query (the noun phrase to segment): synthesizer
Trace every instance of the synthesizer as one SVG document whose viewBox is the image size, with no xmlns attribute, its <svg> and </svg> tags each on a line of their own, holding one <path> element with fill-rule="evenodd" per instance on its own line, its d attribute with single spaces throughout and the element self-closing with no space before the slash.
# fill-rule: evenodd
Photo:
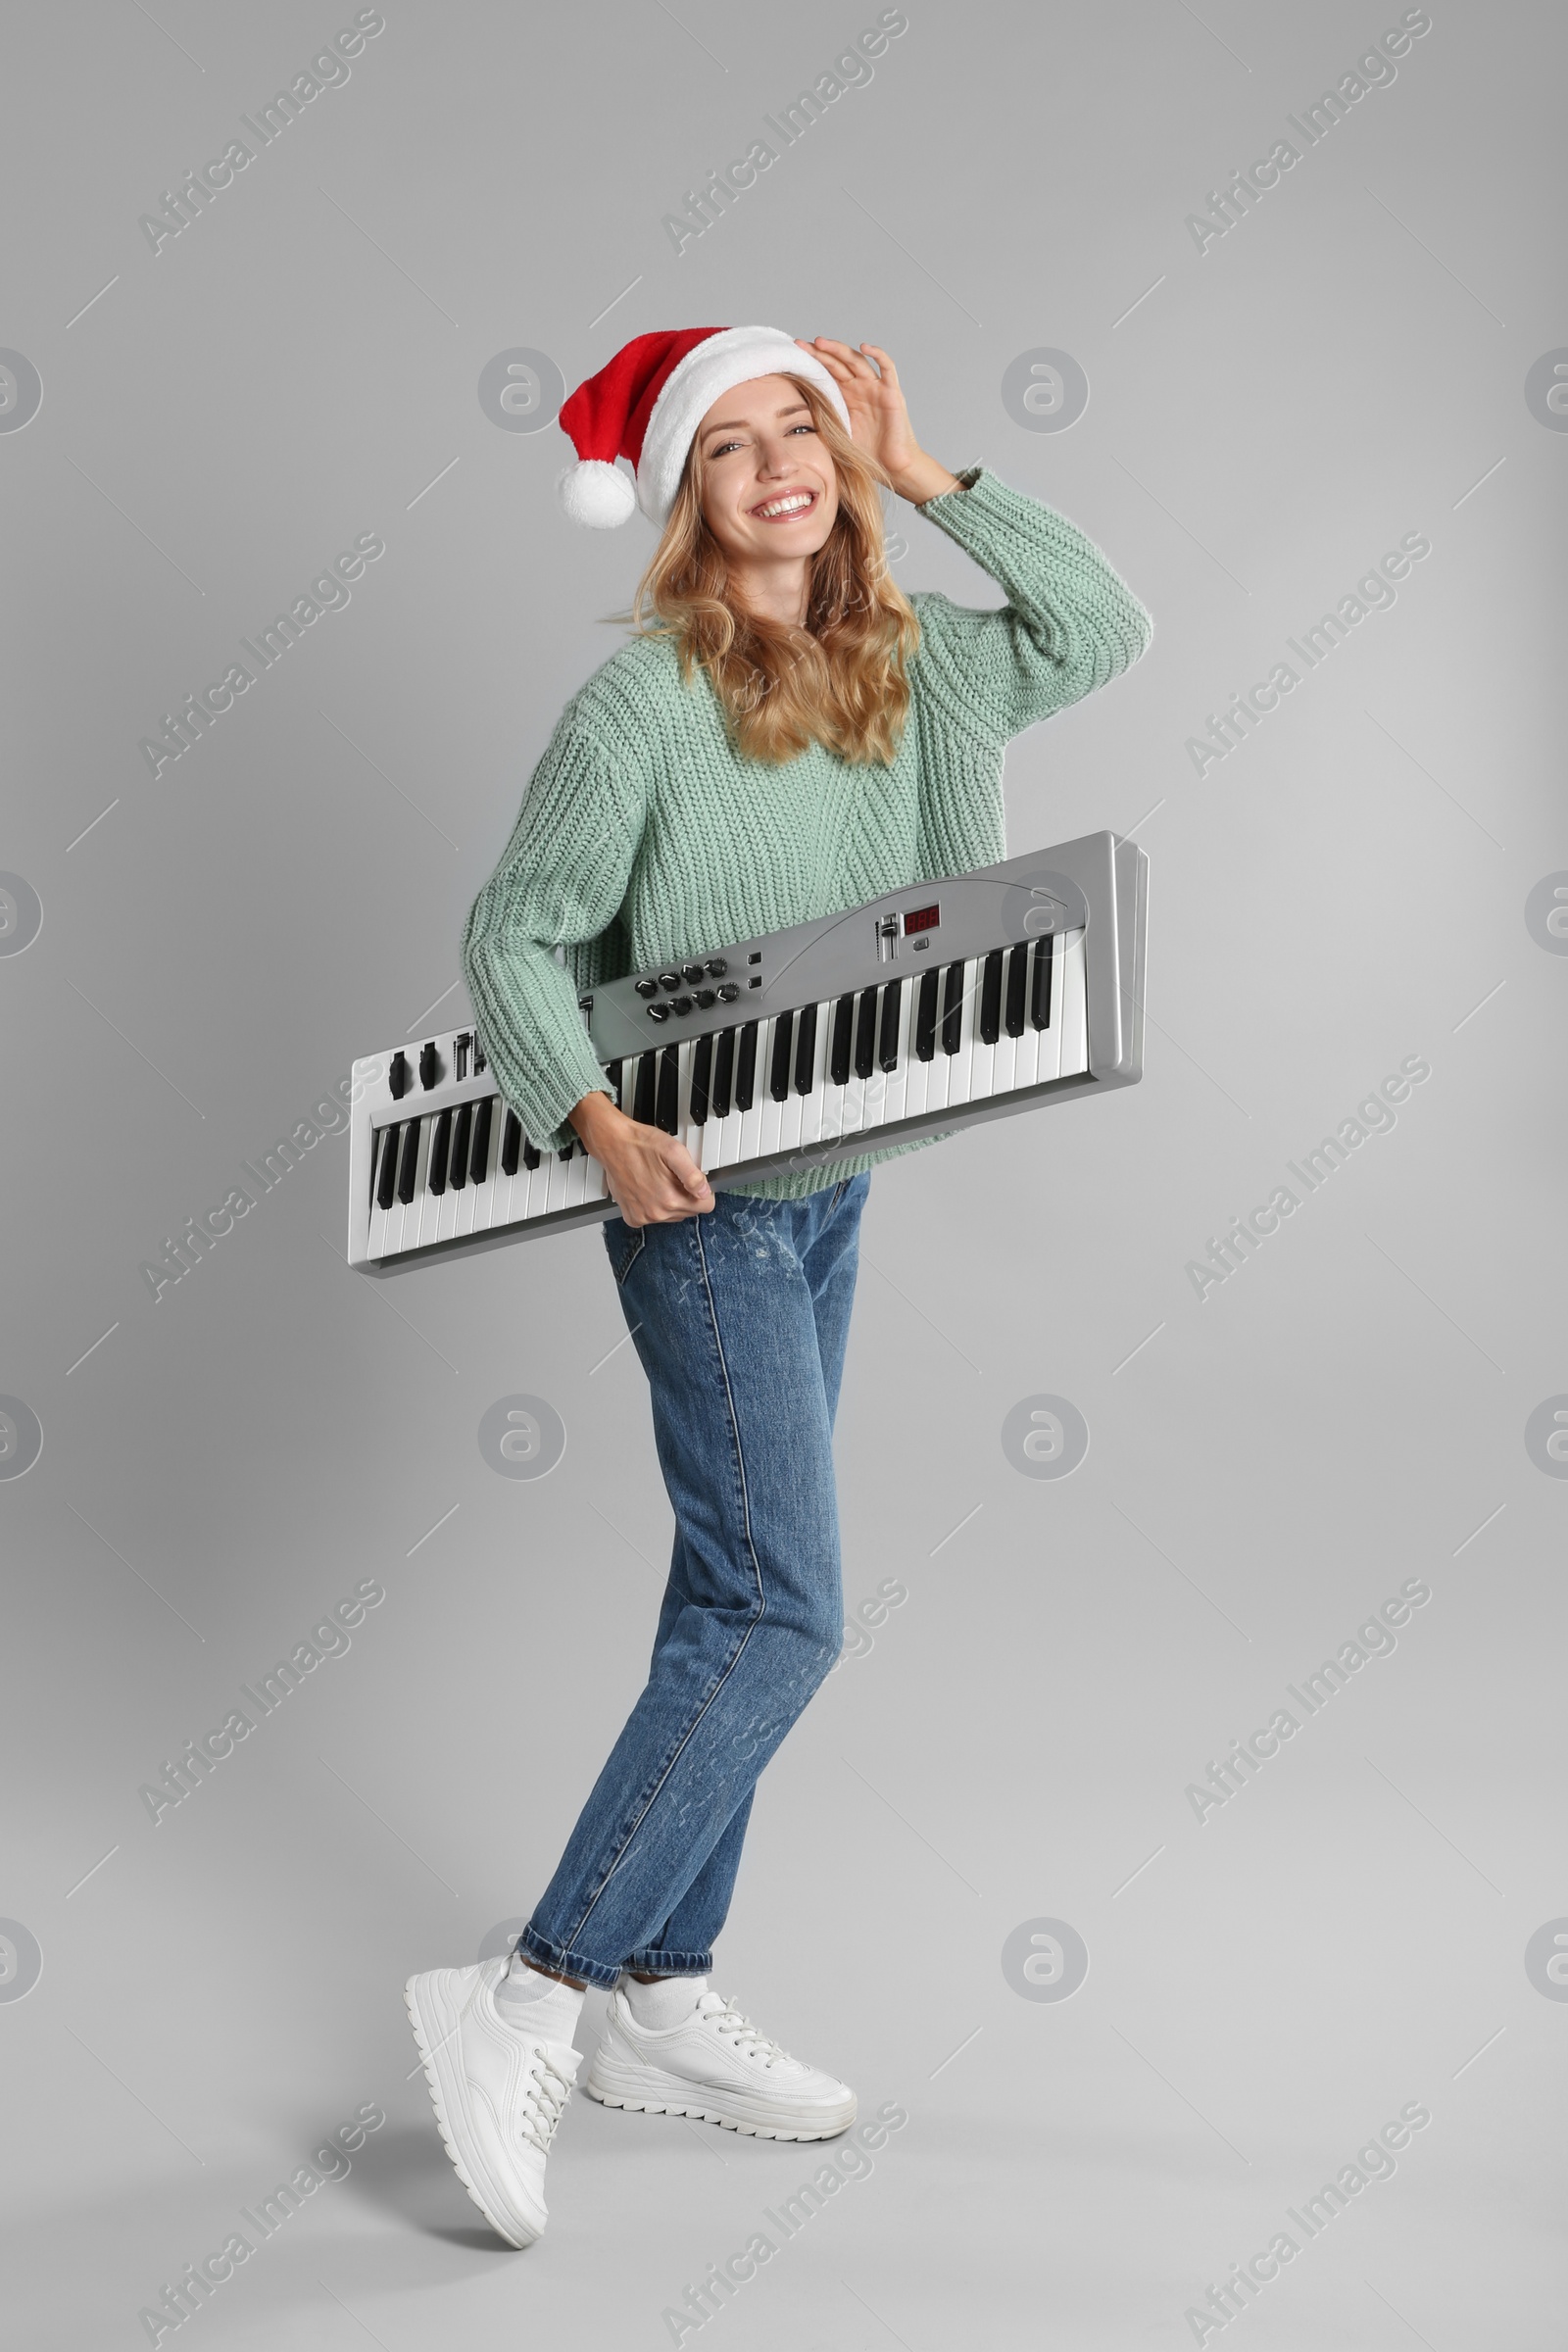
<svg viewBox="0 0 1568 2352">
<path fill-rule="evenodd" d="M 607 983 L 578 1000 L 591 1043 L 620 1109 L 680 1139 L 716 1190 L 1135 1083 L 1142 1076 L 1148 858 L 1135 843 L 1102 831 L 955 877 L 909 884 L 864 905 L 751 940 L 728 942 Z M 578 1142 L 563 1152 L 539 1147 L 499 1094 L 480 1034 L 470 1026 L 354 1062 L 348 1262 L 378 1274 L 614 1215 L 603 1168 Z"/>
</svg>

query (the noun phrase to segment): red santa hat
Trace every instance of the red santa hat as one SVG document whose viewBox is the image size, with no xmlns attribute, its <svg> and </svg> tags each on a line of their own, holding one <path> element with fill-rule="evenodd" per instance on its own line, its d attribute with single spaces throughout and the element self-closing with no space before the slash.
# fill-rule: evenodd
<svg viewBox="0 0 1568 2352">
<path fill-rule="evenodd" d="M 560 410 L 559 422 L 576 446 L 579 463 L 561 478 L 561 501 L 571 520 L 604 529 L 623 523 L 637 507 L 661 528 L 670 512 L 691 444 L 704 416 L 723 392 L 760 376 L 787 372 L 806 377 L 824 392 L 849 430 L 849 414 L 839 386 L 822 362 L 780 329 L 751 326 L 655 331 L 635 337 L 570 395 Z M 624 456 L 635 469 L 635 485 L 613 463 Z"/>
</svg>

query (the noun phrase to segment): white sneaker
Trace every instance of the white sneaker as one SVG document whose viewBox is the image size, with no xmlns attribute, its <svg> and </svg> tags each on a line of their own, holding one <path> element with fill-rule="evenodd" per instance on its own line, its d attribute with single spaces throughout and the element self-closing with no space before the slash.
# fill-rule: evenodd
<svg viewBox="0 0 1568 2352">
<path fill-rule="evenodd" d="M 662 2032 L 638 2026 L 623 1990 L 611 1994 L 605 2033 L 583 2084 L 586 2094 L 609 2106 L 706 2120 L 748 2134 L 783 2140 L 814 2140 L 835 2136 L 853 2124 L 858 2110 L 855 2092 L 827 2074 L 792 2057 L 754 2028 L 728 2001 L 712 1991 L 704 1991 L 686 2020 Z"/>
<path fill-rule="evenodd" d="M 581 2058 L 571 2045 L 531 2035 L 503 2020 L 493 1999 L 495 1986 L 509 1971 L 510 1954 L 477 1965 L 414 1975 L 405 1986 L 407 2007 L 443 2140 L 462 2183 L 492 2228 L 510 2246 L 524 2247 L 540 2236 L 548 2220 L 542 2182 L 548 2151 Z"/>
</svg>

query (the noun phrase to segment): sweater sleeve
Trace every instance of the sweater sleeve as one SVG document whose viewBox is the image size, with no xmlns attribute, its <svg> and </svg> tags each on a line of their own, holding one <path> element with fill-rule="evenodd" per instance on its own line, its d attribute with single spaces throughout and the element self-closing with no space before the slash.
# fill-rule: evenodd
<svg viewBox="0 0 1568 2352">
<path fill-rule="evenodd" d="M 1096 545 L 1061 514 L 976 467 L 960 477 L 966 487 L 938 495 L 919 508 L 1004 589 L 1007 601 L 998 612 L 964 608 L 934 592 L 917 600 L 923 641 L 916 661 L 917 686 L 951 725 L 999 749 L 1008 738 L 1102 686 L 1140 658 L 1152 638 L 1152 619 Z"/>
<path fill-rule="evenodd" d="M 578 1004 L 580 955 L 563 965 L 552 953 L 558 945 L 577 950 L 606 930 L 621 906 L 644 827 L 645 793 L 630 761 L 611 756 L 567 708 L 530 780 L 516 823 L 499 864 L 469 909 L 461 956 L 478 1029 L 503 1099 L 516 1113 L 528 1139 L 541 1150 L 562 1150 L 575 1138 L 564 1116 L 588 1092 L 609 1089 Z"/>
</svg>

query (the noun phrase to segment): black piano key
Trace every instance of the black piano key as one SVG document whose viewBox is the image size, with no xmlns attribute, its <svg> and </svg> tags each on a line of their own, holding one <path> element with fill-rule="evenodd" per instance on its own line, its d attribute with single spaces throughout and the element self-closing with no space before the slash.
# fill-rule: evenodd
<svg viewBox="0 0 1568 2352">
<path fill-rule="evenodd" d="M 776 1102 L 787 1101 L 790 1090 L 790 1068 L 794 1016 L 792 1012 L 786 1011 L 775 1017 L 769 1075 L 769 1093 Z"/>
<path fill-rule="evenodd" d="M 445 1108 L 437 1116 L 430 1150 L 427 1176 L 427 1190 L 437 1197 L 443 1196 L 447 1186 L 452 1122 L 451 1108 Z"/>
<path fill-rule="evenodd" d="M 416 1118 L 409 1122 L 404 1131 L 397 1191 L 399 1200 L 405 1206 L 411 1205 L 414 1197 L 421 1121 Z"/>
<path fill-rule="evenodd" d="M 674 1044 L 660 1050 L 655 1123 L 667 1134 L 674 1135 L 678 1128 L 679 1073 L 679 1046 Z"/>
<path fill-rule="evenodd" d="M 383 1131 L 378 1181 L 375 1194 L 376 1202 L 381 1211 L 389 1210 L 392 1204 L 397 1171 L 398 1146 L 400 1126 L 394 1123 Z"/>
<path fill-rule="evenodd" d="M 454 1189 L 465 1189 L 468 1180 L 468 1160 L 471 1142 L 472 1104 L 465 1102 L 458 1109 L 454 1123 L 449 1170 L 450 1182 Z"/>
<path fill-rule="evenodd" d="M 475 1106 L 473 1123 L 470 1167 L 470 1179 L 477 1186 L 486 1181 L 488 1173 L 490 1142 L 494 1097 L 485 1097 Z"/>
<path fill-rule="evenodd" d="M 966 968 L 962 961 L 955 961 L 946 967 L 946 977 L 941 1035 L 942 1050 L 946 1055 L 956 1054 L 959 1050 L 961 1039 L 961 1020 Z"/>
<path fill-rule="evenodd" d="M 1004 1021 L 1005 1031 L 1009 1038 L 1016 1038 L 1024 1034 L 1026 1014 L 1026 987 L 1029 953 L 1029 942 L 1022 942 L 1011 948 L 1007 963 Z"/>
<path fill-rule="evenodd" d="M 878 1065 L 886 1075 L 897 1070 L 899 1058 L 898 1050 L 901 1014 L 902 979 L 896 977 L 888 982 L 883 990 L 878 1041 Z"/>
<path fill-rule="evenodd" d="M 753 1108 L 755 1098 L 756 1065 L 760 1024 L 755 1020 L 744 1024 L 736 1056 L 734 1090 L 734 1106 L 737 1111 L 748 1112 Z"/>
<path fill-rule="evenodd" d="M 722 1119 L 730 1115 L 733 1082 L 736 1033 L 733 1028 L 726 1028 L 718 1035 L 713 1060 L 710 1090 L 710 1111 L 714 1119 Z"/>
<path fill-rule="evenodd" d="M 923 971 L 920 977 L 914 1023 L 914 1047 L 916 1057 L 923 1062 L 929 1062 L 934 1057 L 940 971 L 934 966 Z"/>
<path fill-rule="evenodd" d="M 638 1057 L 633 1096 L 632 1116 L 637 1123 L 655 1124 L 655 1114 L 657 1080 L 657 1050 L 648 1050 Z"/>
<path fill-rule="evenodd" d="M 983 958 L 979 1029 L 982 1042 L 994 1046 L 1000 1038 L 1003 971 L 1005 952 L 997 948 Z"/>
<path fill-rule="evenodd" d="M 692 1123 L 701 1126 L 706 1124 L 710 1111 L 711 1065 L 714 1040 L 710 1031 L 698 1039 L 693 1054 L 689 1116 Z"/>
<path fill-rule="evenodd" d="M 611 1062 L 606 1068 L 606 1079 L 616 1106 L 620 1108 L 621 1081 L 622 1063 L 617 1059 Z"/>
<path fill-rule="evenodd" d="M 504 1124 L 501 1156 L 501 1168 L 510 1178 L 517 1172 L 519 1153 L 522 1142 L 520 1122 L 515 1111 L 508 1107 Z"/>
<path fill-rule="evenodd" d="M 541 1165 L 542 1155 L 539 1150 L 527 1137 L 522 1137 L 521 1157 L 523 1168 L 531 1173 Z"/>
<path fill-rule="evenodd" d="M 855 999 L 852 993 L 840 998 L 836 1003 L 829 1059 L 829 1073 L 834 1084 L 841 1087 L 847 1084 L 850 1073 L 854 1026 Z"/>
<path fill-rule="evenodd" d="M 854 1065 L 855 1074 L 862 1080 L 870 1077 L 875 1063 L 877 989 L 873 984 L 861 992 L 858 1001 Z"/>
<path fill-rule="evenodd" d="M 1051 1022 L 1054 936 L 1048 934 L 1036 942 L 1032 982 L 1030 1019 L 1035 1030 L 1046 1030 Z"/>
<path fill-rule="evenodd" d="M 815 1046 L 817 1023 L 817 1006 L 813 1004 L 802 1007 L 797 1017 L 794 1083 L 797 1094 L 807 1095 L 811 1091 L 814 1075 Z"/>
</svg>

